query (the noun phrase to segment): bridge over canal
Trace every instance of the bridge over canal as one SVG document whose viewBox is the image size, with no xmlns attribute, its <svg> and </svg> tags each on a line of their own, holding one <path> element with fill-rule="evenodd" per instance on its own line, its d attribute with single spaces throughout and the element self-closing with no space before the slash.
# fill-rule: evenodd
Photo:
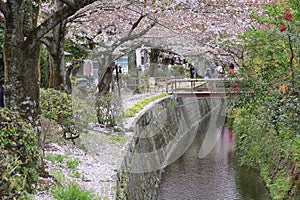
<svg viewBox="0 0 300 200">
<path fill-rule="evenodd" d="M 170 82 L 171 87 L 169 91 L 167 93 L 171 95 L 174 94 L 178 96 L 185 97 L 221 97 L 234 96 L 242 92 L 240 87 L 242 79 L 236 79 L 216 78 L 212 78 L 210 79 L 172 79 Z"/>
</svg>

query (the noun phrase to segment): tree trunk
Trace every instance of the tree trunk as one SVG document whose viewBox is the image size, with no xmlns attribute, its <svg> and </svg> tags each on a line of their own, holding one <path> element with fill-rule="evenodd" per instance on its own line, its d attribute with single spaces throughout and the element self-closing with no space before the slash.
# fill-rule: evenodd
<svg viewBox="0 0 300 200">
<path fill-rule="evenodd" d="M 158 59 L 160 52 L 160 50 L 158 49 L 151 49 L 150 58 L 149 76 L 152 77 L 156 77 L 158 74 Z"/>
<path fill-rule="evenodd" d="M 131 51 L 133 52 L 129 52 L 128 57 L 128 72 L 130 75 L 130 79 L 129 77 L 128 83 L 130 87 L 129 88 L 135 92 L 138 93 L 140 93 L 140 91 L 138 83 L 138 71 L 136 65 L 136 55 L 135 51 Z"/>
<path fill-rule="evenodd" d="M 109 93 L 112 81 L 114 67 L 115 66 L 107 61 L 112 60 L 108 58 L 112 56 L 110 55 L 106 56 L 102 54 L 102 60 L 101 58 L 99 63 L 98 88 L 98 94 L 96 95 L 97 101 L 96 99 L 97 105 L 96 109 L 97 111 L 97 117 L 98 123 L 103 124 L 107 123 L 107 119 L 112 119 L 111 114 L 111 102 L 112 104 L 111 98 L 109 95 Z M 99 69 L 102 68 L 102 70 Z"/>
<path fill-rule="evenodd" d="M 68 67 L 66 70 L 66 80 L 65 91 L 67 94 L 71 94 L 72 93 L 72 89 L 71 76 L 73 69 L 73 67 Z"/>
<path fill-rule="evenodd" d="M 49 87 L 58 90 L 62 90 L 63 92 L 66 88 L 66 71 L 65 67 L 64 46 L 65 37 L 66 25 L 66 20 L 55 27 L 52 34 L 52 37 L 49 44 L 47 45 L 47 49 L 49 53 L 50 59 L 51 62 L 49 63 L 50 67 L 50 74 L 52 74 L 53 75 L 49 77 Z"/>
<path fill-rule="evenodd" d="M 49 87 L 57 90 L 66 91 L 67 93 L 67 80 L 65 64 L 64 47 L 66 28 L 67 20 L 63 20 L 63 21 L 53 28 L 51 38 L 46 38 L 46 42 L 45 43 L 47 47 L 48 53 L 49 51 L 50 60 L 49 65 L 50 65 L 49 69 L 52 70 L 50 73 L 52 76 L 50 76 L 49 81 Z M 62 1 L 57 0 L 56 3 L 56 10 L 58 10 L 64 5 L 60 2 Z"/>
<path fill-rule="evenodd" d="M 39 43 L 27 45 L 19 45 L 15 43 L 23 43 L 22 41 L 14 39 L 16 37 L 12 37 L 6 34 L 6 39 L 4 45 L 5 57 L 6 63 L 5 61 L 6 83 L 6 88 L 5 92 L 6 94 L 5 105 L 10 109 L 18 113 L 23 117 L 28 120 L 33 124 L 38 117 L 40 113 L 39 104 L 39 72 L 38 68 L 39 56 Z M 11 30 L 7 30 L 8 34 Z"/>
<path fill-rule="evenodd" d="M 99 94 L 104 95 L 105 95 L 109 92 L 111 81 L 112 83 L 112 75 L 114 68 L 114 60 L 112 54 L 112 52 L 101 52 L 102 54 L 101 56 L 97 58 L 99 63 L 98 78 L 98 88 Z"/>
<path fill-rule="evenodd" d="M 38 119 L 40 111 L 39 106 L 39 89 L 40 85 L 39 74 L 39 67 L 40 39 L 57 25 L 72 15 L 81 8 L 96 1 L 94 0 L 88 0 L 74 1 L 70 2 L 70 5 L 66 5 L 45 20 L 37 27 L 37 22 L 39 10 L 39 5 L 40 1 L 36 0 L 8 0 L 0 2 L 0 9 L 5 18 L 4 58 L 5 62 L 6 98 L 5 103 L 8 108 L 18 113 L 26 120 L 35 124 L 36 119 Z"/>
<path fill-rule="evenodd" d="M 24 15 L 25 6 L 16 1 L 13 3 L 7 5 L 11 6 L 10 11 L 6 15 L 4 46 L 5 74 L 6 79 L 5 104 L 11 110 L 18 113 L 26 120 L 35 125 L 40 113 L 39 104 L 39 88 L 40 84 L 39 77 L 39 71 L 38 67 L 39 65 L 40 43 L 34 40 L 26 40 L 28 39 L 25 35 L 26 31 L 34 26 L 34 20 L 31 21 L 23 19 L 29 17 Z M 23 23 L 27 22 L 27 24 Z"/>
</svg>

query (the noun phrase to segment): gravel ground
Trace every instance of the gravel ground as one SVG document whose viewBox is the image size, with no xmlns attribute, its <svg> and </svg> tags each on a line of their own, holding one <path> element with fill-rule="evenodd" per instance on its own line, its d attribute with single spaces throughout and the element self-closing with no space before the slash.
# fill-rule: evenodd
<svg viewBox="0 0 300 200">
<path fill-rule="evenodd" d="M 126 141 L 128 141 L 132 134 L 129 129 L 135 118 L 129 118 L 115 131 L 112 129 L 97 125 L 93 125 L 89 133 L 80 136 L 80 139 L 75 141 L 75 145 L 70 142 L 66 142 L 60 146 L 56 143 L 48 143 L 46 149 L 46 154 L 55 155 L 65 155 L 66 157 L 62 163 L 46 161 L 46 170 L 57 179 L 62 179 L 55 181 L 61 183 L 70 181 L 78 183 L 83 188 L 90 191 L 100 199 L 115 199 L 115 181 L 116 173 L 122 161 L 125 154 Z M 49 189 L 55 182 L 53 178 L 39 178 L 38 192 L 34 197 L 35 200 L 52 200 L 55 198 L 51 197 Z M 146 98 L 157 94 L 155 93 L 133 94 L 129 92 L 122 92 L 123 109 L 125 110 L 139 101 Z M 74 169 L 69 168 L 66 163 L 75 160 L 79 160 L 82 162 Z"/>
</svg>

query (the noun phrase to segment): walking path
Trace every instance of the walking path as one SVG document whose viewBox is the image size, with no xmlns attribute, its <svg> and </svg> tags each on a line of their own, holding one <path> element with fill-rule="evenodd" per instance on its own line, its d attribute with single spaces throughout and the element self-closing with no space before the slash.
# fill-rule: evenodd
<svg viewBox="0 0 300 200">
<path fill-rule="evenodd" d="M 51 174 L 56 173 L 56 177 L 61 177 L 62 180 L 75 182 L 87 190 L 90 190 L 94 194 L 101 197 L 101 199 L 115 199 L 115 194 L 116 184 L 115 179 L 117 171 L 120 166 L 126 151 L 126 143 L 129 139 L 133 135 L 132 124 L 137 116 L 126 119 L 123 123 L 124 131 L 117 129 L 116 130 L 102 126 L 94 125 L 89 133 L 80 135 L 80 141 L 76 141 L 76 146 L 66 141 L 64 145 L 59 145 L 55 143 L 50 143 L 47 147 L 46 154 L 57 155 L 65 155 L 67 156 L 63 163 L 57 163 L 46 162 L 47 169 Z M 153 93 L 133 94 L 130 92 L 122 92 L 122 97 L 123 109 L 125 110 L 129 108 L 139 101 L 149 97 L 157 95 L 159 93 Z M 41 185 L 38 188 L 39 192 L 35 195 L 34 199 L 39 200 L 53 200 L 49 191 L 50 185 L 55 182 L 50 178 L 45 179 L 40 178 Z M 79 166 L 74 170 L 67 168 L 66 161 L 80 160 L 81 162 Z M 80 178 L 75 178 L 73 174 L 78 174 Z"/>
</svg>

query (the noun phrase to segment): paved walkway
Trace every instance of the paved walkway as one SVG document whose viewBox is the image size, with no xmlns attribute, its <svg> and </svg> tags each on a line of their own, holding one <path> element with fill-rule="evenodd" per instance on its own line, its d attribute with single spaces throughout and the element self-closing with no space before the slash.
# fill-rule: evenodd
<svg viewBox="0 0 300 200">
<path fill-rule="evenodd" d="M 125 130 L 125 134 L 103 126 L 96 125 L 87 133 L 81 135 L 79 141 L 76 140 L 76 146 L 66 141 L 63 145 L 59 145 L 56 143 L 50 143 L 49 147 L 45 153 L 53 155 L 62 155 L 66 156 L 63 163 L 52 164 L 51 162 L 46 162 L 47 170 L 52 173 L 56 172 L 56 176 L 61 177 L 60 182 L 69 181 L 75 182 L 85 189 L 90 191 L 102 199 L 115 199 L 115 188 L 116 184 L 115 179 L 118 170 L 126 152 L 126 143 L 131 137 L 133 133 L 132 124 L 138 115 L 131 118 L 127 118 L 123 123 Z M 136 103 L 146 98 L 156 95 L 160 93 L 150 93 L 134 94 L 131 92 L 121 92 L 123 107 L 124 111 Z M 40 178 L 40 186 L 38 186 L 39 191 L 34 198 L 36 200 L 54 200 L 49 191 L 50 185 L 54 183 L 53 179 L 50 178 L 46 179 Z M 79 166 L 74 170 L 67 167 L 66 162 L 72 160 L 80 160 L 81 162 Z M 79 177 L 74 177 L 74 173 L 78 173 Z"/>
</svg>

